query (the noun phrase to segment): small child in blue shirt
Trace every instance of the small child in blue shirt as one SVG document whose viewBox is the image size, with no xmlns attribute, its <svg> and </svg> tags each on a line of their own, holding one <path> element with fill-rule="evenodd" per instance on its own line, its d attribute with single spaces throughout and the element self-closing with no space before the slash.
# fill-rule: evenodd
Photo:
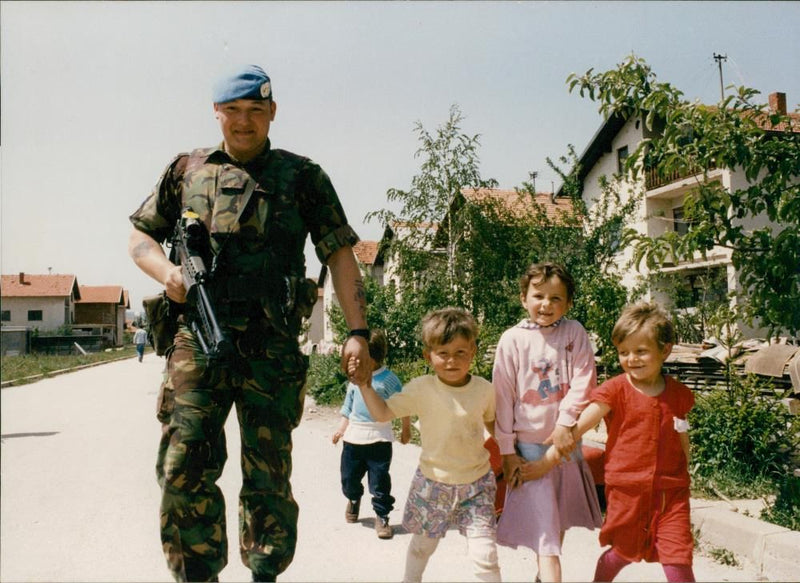
<svg viewBox="0 0 800 583">
<path fill-rule="evenodd" d="M 392 457 L 392 444 L 394 436 L 391 422 L 374 422 L 357 386 L 349 382 L 343 406 L 340 411 L 342 418 L 340 425 L 332 438 L 333 444 L 343 439 L 343 448 L 341 458 L 341 477 L 342 491 L 348 501 L 345 516 L 346 522 L 355 523 L 358 519 L 361 498 L 364 492 L 363 477 L 367 473 L 369 490 L 372 495 L 372 505 L 376 515 L 375 526 L 378 538 L 391 539 L 393 532 L 388 519 L 389 512 L 393 509 L 395 500 L 391 493 L 391 479 L 389 471 Z M 377 393 L 384 399 L 402 390 L 402 384 L 396 375 L 383 365 L 388 349 L 385 333 L 377 329 L 371 331 L 368 343 L 370 357 L 372 361 L 372 385 Z M 410 439 L 410 418 L 405 416 L 402 420 L 401 441 L 405 445 Z"/>
</svg>

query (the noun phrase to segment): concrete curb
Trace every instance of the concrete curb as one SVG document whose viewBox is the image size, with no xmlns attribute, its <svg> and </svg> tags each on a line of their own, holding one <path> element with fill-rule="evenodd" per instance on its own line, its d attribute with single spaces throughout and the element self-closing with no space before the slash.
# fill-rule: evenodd
<svg viewBox="0 0 800 583">
<path fill-rule="evenodd" d="M 725 549 L 750 562 L 760 575 L 771 581 L 800 581 L 800 532 L 794 531 L 747 516 L 736 511 L 728 505 L 723 506 L 717 501 L 693 500 L 691 514 L 693 526 L 701 540 L 715 547 Z"/>
</svg>

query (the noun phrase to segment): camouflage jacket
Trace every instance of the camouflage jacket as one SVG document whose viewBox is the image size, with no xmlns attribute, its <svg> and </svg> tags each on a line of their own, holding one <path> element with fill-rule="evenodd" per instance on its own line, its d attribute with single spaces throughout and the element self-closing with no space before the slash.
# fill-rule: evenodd
<svg viewBox="0 0 800 583">
<path fill-rule="evenodd" d="M 359 241 L 349 224 L 337 195 L 326 173 L 310 159 L 282 150 L 271 149 L 268 141 L 263 153 L 243 165 L 234 160 L 219 146 L 177 156 L 167 167 L 150 195 L 130 217 L 133 226 L 161 243 L 170 238 L 184 208 L 189 207 L 200 216 L 210 234 L 212 251 L 217 257 L 220 268 L 214 277 L 223 286 L 229 278 L 233 293 L 251 287 L 241 277 L 289 277 L 298 281 L 305 278 L 304 243 L 309 233 L 320 261 L 325 263 L 336 250 Z M 248 181 L 255 184 L 249 203 L 237 221 Z M 228 289 L 220 289 L 220 297 L 230 293 Z"/>
</svg>

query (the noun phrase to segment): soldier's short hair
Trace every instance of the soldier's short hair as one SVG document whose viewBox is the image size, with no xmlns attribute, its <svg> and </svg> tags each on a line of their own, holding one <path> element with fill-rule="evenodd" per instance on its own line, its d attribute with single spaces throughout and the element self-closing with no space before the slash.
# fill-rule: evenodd
<svg viewBox="0 0 800 583">
<path fill-rule="evenodd" d="M 529 286 L 532 281 L 536 286 L 557 276 L 566 288 L 567 300 L 571 302 L 573 301 L 575 286 L 574 280 L 566 268 L 559 264 L 546 262 L 531 264 L 519 280 L 520 292 L 523 296 L 527 294 Z"/>
<path fill-rule="evenodd" d="M 371 329 L 368 341 L 368 346 L 370 357 L 377 365 L 382 365 L 386 357 L 388 350 L 388 344 L 385 332 L 381 329 Z"/>
<path fill-rule="evenodd" d="M 673 344 L 678 340 L 674 327 L 667 314 L 660 306 L 654 303 L 641 302 L 624 308 L 612 331 L 612 342 L 616 347 L 625 340 L 628 336 L 641 330 L 651 334 L 661 350 L 667 344 Z"/>
<path fill-rule="evenodd" d="M 421 334 L 424 347 L 429 350 L 435 347 L 449 343 L 459 336 L 471 341 L 477 340 L 478 330 L 477 323 L 471 314 L 464 309 L 452 307 L 448 307 L 427 313 L 422 320 L 421 327 Z"/>
</svg>

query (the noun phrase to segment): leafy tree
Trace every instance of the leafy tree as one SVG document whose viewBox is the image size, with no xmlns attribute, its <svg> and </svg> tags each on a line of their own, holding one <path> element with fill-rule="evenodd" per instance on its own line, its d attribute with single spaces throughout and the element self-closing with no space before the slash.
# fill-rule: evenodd
<svg viewBox="0 0 800 583">
<path fill-rule="evenodd" d="M 635 179 L 644 169 L 656 171 L 660 176 L 679 175 L 700 175 L 684 204 L 688 233 L 682 236 L 672 232 L 653 238 L 630 232 L 629 237 L 636 250 L 636 258 L 652 269 L 660 265 L 668 258 L 677 261 L 703 256 L 717 245 L 731 250 L 733 265 L 739 273 L 741 289 L 736 291 L 743 319 L 751 323 L 757 318 L 774 333 L 783 330 L 796 335 L 800 327 L 800 244 L 800 123 L 791 116 L 768 111 L 756 101 L 758 90 L 740 87 L 714 107 L 687 101 L 682 92 L 668 83 L 660 82 L 644 60 L 632 55 L 613 69 L 597 74 L 591 69 L 582 75 L 573 74 L 568 77 L 569 88 L 599 103 L 599 110 L 604 116 L 643 117 L 648 128 L 657 130 L 656 137 L 643 140 L 626 161 L 625 168 Z M 743 172 L 746 184 L 728 189 L 718 181 L 707 180 L 711 171 L 724 167 Z M 763 215 L 779 227 L 748 222 Z"/>
<path fill-rule="evenodd" d="M 699 344 L 705 339 L 718 334 L 712 323 L 719 312 L 729 313 L 733 323 L 736 319 L 735 314 L 730 312 L 727 291 L 727 273 L 723 266 L 701 268 L 689 278 L 678 275 L 653 273 L 648 279 L 653 287 L 661 291 L 673 300 L 673 304 L 670 308 L 672 320 L 676 328 L 678 338 L 681 342 Z M 694 310 L 686 310 L 691 306 Z"/>
<path fill-rule="evenodd" d="M 413 177 L 410 190 L 393 189 L 387 190 L 387 201 L 401 203 L 399 214 L 387 209 L 368 213 L 367 220 L 375 218 L 385 225 L 402 224 L 405 230 L 402 236 L 395 238 L 392 251 L 398 254 L 401 272 L 407 275 L 427 273 L 429 280 L 445 281 L 447 287 L 435 286 L 445 294 L 445 303 L 463 305 L 462 288 L 457 266 L 457 250 L 466 230 L 465 218 L 462 213 L 450 212 L 454 201 L 465 187 L 481 188 L 495 186 L 497 181 L 481 179 L 479 168 L 479 135 L 469 136 L 461 132 L 461 123 L 464 119 L 458 107 L 454 104 L 450 109 L 448 120 L 432 134 L 418 122 L 414 128 L 421 144 L 414 157 L 422 158 L 419 174 Z M 434 240 L 438 226 L 443 223 L 447 237 L 444 247 L 444 262 L 440 253 L 432 253 L 436 247 Z M 405 285 L 412 285 L 413 278 L 403 277 Z"/>
<path fill-rule="evenodd" d="M 416 336 L 416 324 L 426 311 L 450 304 L 468 308 L 480 320 L 483 347 L 493 345 L 501 333 L 525 316 L 519 298 L 518 279 L 530 263 L 548 260 L 563 263 L 574 275 L 578 283 L 575 306 L 571 314 L 595 332 L 610 362 L 616 360 L 607 341 L 615 319 L 628 296 L 613 272 L 612 253 L 619 241 L 622 225 L 631 205 L 612 204 L 607 198 L 615 195 L 612 190 L 604 191 L 603 202 L 594 207 L 593 216 L 589 217 L 582 199 L 576 172 L 564 176 L 566 192 L 572 202 L 573 211 L 551 216 L 529 183 L 518 189 L 516 201 L 501 200 L 492 196 L 464 196 L 463 189 L 478 189 L 494 186 L 494 180 L 482 180 L 478 169 L 477 138 L 460 134 L 461 113 L 454 107 L 447 122 L 433 136 L 418 124 L 417 129 L 421 144 L 417 153 L 424 161 L 409 190 L 392 189 L 386 194 L 389 201 L 402 203 L 398 214 L 387 210 L 372 212 L 367 218 L 378 218 L 388 225 L 401 225 L 403 233 L 394 238 L 390 251 L 399 261 L 400 289 L 367 298 L 371 306 L 375 300 L 380 308 L 367 314 L 371 325 L 380 320 L 389 331 L 391 347 L 397 355 L 419 355 L 419 346 L 408 340 L 412 324 Z M 402 334 L 393 340 L 393 327 Z"/>
<path fill-rule="evenodd" d="M 576 283 L 575 301 L 569 316 L 578 320 L 594 335 L 600 351 L 601 363 L 606 369 L 615 370 L 618 366 L 616 351 L 610 340 L 613 327 L 625 304 L 641 292 L 629 292 L 621 283 L 614 257 L 621 244 L 624 229 L 637 204 L 636 200 L 622 201 L 618 192 L 605 178 L 601 179 L 601 193 L 589 209 L 583 197 L 583 183 L 580 179 L 580 167 L 573 147 L 569 146 L 567 155 L 559 158 L 559 164 L 548 158 L 547 163 L 562 179 L 561 193 L 572 202 L 573 212 L 555 219 L 543 218 L 536 237 L 541 243 L 532 261 L 553 261 L 563 264 L 569 271 Z M 560 166 L 570 167 L 571 171 L 567 174 Z M 530 185 L 524 184 L 525 189 L 530 189 Z"/>
<path fill-rule="evenodd" d="M 393 286 L 382 286 L 371 276 L 364 276 L 367 309 L 367 322 L 371 328 L 382 328 L 386 333 L 389 348 L 387 356 L 387 365 L 392 366 L 399 362 L 406 362 L 421 358 L 421 347 L 418 328 L 422 315 L 435 306 L 424 305 L 426 298 L 422 295 L 408 294 L 399 299 Z M 342 311 L 338 305 L 333 305 L 328 311 L 336 342 L 342 344 L 349 330 Z M 440 307 L 444 304 L 440 304 L 434 307 Z"/>
</svg>

